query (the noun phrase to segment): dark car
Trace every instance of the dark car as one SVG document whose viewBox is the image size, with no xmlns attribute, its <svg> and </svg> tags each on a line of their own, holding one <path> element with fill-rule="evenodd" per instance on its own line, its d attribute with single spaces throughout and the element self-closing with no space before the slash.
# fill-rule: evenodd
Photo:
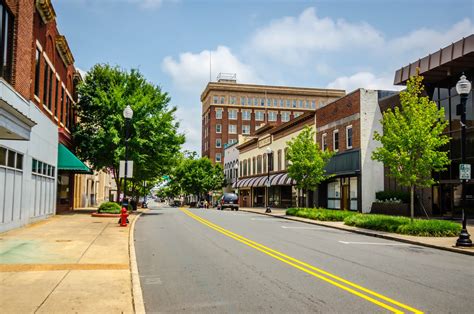
<svg viewBox="0 0 474 314">
<path fill-rule="evenodd" d="M 232 210 L 237 210 L 239 209 L 238 200 L 238 196 L 234 193 L 224 193 L 224 195 L 220 198 L 219 203 L 217 207 L 218 210 L 224 210 L 225 208 L 229 208 Z"/>
</svg>

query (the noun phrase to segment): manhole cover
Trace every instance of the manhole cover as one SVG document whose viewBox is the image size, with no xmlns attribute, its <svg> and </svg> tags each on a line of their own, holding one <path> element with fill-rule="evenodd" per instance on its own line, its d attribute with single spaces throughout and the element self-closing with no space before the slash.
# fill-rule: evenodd
<svg viewBox="0 0 474 314">
<path fill-rule="evenodd" d="M 70 242 L 73 240 L 56 240 L 56 242 Z"/>
</svg>

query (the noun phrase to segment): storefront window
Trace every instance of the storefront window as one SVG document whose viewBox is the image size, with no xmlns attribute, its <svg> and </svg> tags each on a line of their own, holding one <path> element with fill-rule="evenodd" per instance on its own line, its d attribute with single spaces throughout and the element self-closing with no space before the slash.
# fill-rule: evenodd
<svg viewBox="0 0 474 314">
<path fill-rule="evenodd" d="M 328 183 L 328 208 L 331 209 L 340 209 L 341 192 L 340 189 L 340 178 L 335 180 Z"/>
<path fill-rule="evenodd" d="M 357 204 L 358 206 L 358 193 L 357 195 L 358 187 L 358 182 L 357 177 L 351 177 L 350 180 L 350 210 L 352 210 L 357 211 L 358 209 Z"/>
<path fill-rule="evenodd" d="M 58 204 L 69 204 L 69 192 L 70 194 L 69 185 L 69 175 L 61 174 L 59 175 L 58 176 L 58 181 L 57 192 Z"/>
</svg>

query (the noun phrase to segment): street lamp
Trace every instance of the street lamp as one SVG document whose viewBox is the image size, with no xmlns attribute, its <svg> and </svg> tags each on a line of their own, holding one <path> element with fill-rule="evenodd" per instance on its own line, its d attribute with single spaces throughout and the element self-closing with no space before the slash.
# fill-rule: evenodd
<svg viewBox="0 0 474 314">
<path fill-rule="evenodd" d="M 123 116 L 125 119 L 125 157 L 124 178 L 124 189 L 123 193 L 122 206 L 127 208 L 128 210 L 128 200 L 126 199 L 127 185 L 128 162 L 128 142 L 130 134 L 129 135 L 129 130 L 130 120 L 132 119 L 133 115 L 133 111 L 129 104 L 127 105 L 123 112 Z"/>
<path fill-rule="evenodd" d="M 460 108 L 461 132 L 461 162 L 463 168 L 466 163 L 466 104 L 469 94 L 471 90 L 471 82 L 467 80 L 465 75 L 463 74 L 460 78 L 456 85 L 456 90 L 461 99 Z M 464 211 L 464 207 L 466 206 L 466 194 L 465 179 L 461 179 L 462 189 L 462 197 L 461 201 L 462 211 L 462 229 L 458 239 L 456 242 L 456 246 L 470 247 L 472 246 L 472 242 L 466 226 L 467 222 L 467 217 Z M 460 173 L 461 176 L 461 170 Z"/>
<path fill-rule="evenodd" d="M 266 213 L 271 213 L 270 202 L 270 194 L 269 196 L 271 184 L 270 179 L 270 172 L 273 164 L 272 159 L 273 150 L 269 147 L 268 146 L 266 150 L 267 158 L 267 179 L 266 186 L 267 194 L 266 192 L 267 199 Z"/>
</svg>

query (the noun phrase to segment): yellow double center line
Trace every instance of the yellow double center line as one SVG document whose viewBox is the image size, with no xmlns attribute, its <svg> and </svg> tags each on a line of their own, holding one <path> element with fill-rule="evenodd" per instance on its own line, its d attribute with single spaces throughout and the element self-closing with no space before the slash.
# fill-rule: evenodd
<svg viewBox="0 0 474 314">
<path fill-rule="evenodd" d="M 404 313 L 404 311 L 394 307 L 393 305 L 413 313 L 424 313 L 421 311 L 380 294 L 363 287 L 323 270 L 289 256 L 232 232 L 198 216 L 188 210 L 182 208 L 181 210 L 186 214 L 194 219 L 211 228 L 250 247 L 251 247 L 280 261 L 335 286 L 359 297 L 388 310 L 394 313 Z"/>
</svg>

